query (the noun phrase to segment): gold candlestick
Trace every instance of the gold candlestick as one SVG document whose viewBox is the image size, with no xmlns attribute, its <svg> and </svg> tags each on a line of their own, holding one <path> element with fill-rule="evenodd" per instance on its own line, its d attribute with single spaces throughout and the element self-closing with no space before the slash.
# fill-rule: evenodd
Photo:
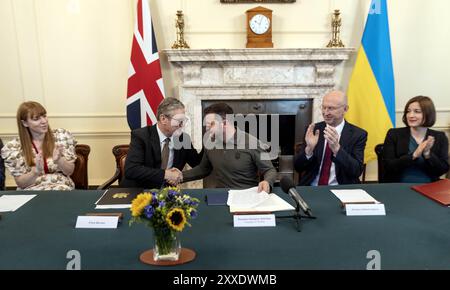
<svg viewBox="0 0 450 290">
<path fill-rule="evenodd" d="M 189 46 L 184 39 L 184 16 L 182 11 L 178 9 L 176 16 L 177 16 L 176 20 L 176 24 L 175 24 L 177 32 L 177 39 L 172 46 L 173 49 L 186 49 L 190 48 Z"/>
<path fill-rule="evenodd" d="M 332 38 L 329 42 L 327 46 L 327 47 L 331 48 L 336 47 L 345 47 L 343 43 L 340 38 L 340 30 L 342 23 L 340 16 L 340 10 L 336 9 L 338 10 L 334 10 L 334 13 L 332 17 Z"/>
</svg>

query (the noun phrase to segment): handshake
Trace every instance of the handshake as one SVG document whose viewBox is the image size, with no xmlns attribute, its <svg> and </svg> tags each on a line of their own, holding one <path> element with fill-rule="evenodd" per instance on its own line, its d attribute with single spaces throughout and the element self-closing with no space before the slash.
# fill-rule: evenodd
<svg viewBox="0 0 450 290">
<path fill-rule="evenodd" d="M 169 184 L 173 186 L 176 186 L 183 181 L 183 176 L 182 172 L 178 169 L 173 167 L 174 168 L 166 169 L 165 171 L 164 180 Z"/>
</svg>

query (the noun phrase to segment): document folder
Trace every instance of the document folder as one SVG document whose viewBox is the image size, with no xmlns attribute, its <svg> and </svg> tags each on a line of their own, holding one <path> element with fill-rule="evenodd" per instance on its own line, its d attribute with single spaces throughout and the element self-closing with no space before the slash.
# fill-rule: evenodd
<svg viewBox="0 0 450 290">
<path fill-rule="evenodd" d="M 448 179 L 444 179 L 438 181 L 421 185 L 416 186 L 412 186 L 412 189 L 430 198 L 443 205 L 448 206 L 450 205 L 450 180 Z"/>
<path fill-rule="evenodd" d="M 225 205 L 227 204 L 228 194 L 228 192 L 215 192 L 213 193 L 208 193 L 205 197 L 206 204 L 210 206 Z"/>
</svg>

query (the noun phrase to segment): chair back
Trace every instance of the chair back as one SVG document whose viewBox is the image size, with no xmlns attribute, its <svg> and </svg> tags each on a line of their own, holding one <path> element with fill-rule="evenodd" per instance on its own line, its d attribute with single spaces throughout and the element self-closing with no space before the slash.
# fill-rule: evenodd
<svg viewBox="0 0 450 290">
<path fill-rule="evenodd" d="M 378 181 L 379 183 L 383 183 L 384 181 L 384 174 L 383 155 L 383 150 L 384 144 L 379 144 L 375 146 L 375 152 L 377 156 L 378 170 Z"/>
<path fill-rule="evenodd" d="M 116 166 L 119 170 L 119 174 L 118 178 L 119 184 L 122 180 L 124 176 L 126 158 L 129 150 L 129 145 L 127 144 L 123 144 L 121 145 L 117 145 L 113 147 L 112 151 L 114 156 L 115 156 L 116 162 Z"/>
<path fill-rule="evenodd" d="M 97 189 L 101 190 L 109 188 L 115 181 L 121 182 L 124 176 L 126 158 L 129 150 L 129 145 L 127 144 L 120 144 L 122 145 L 117 145 L 113 147 L 112 152 L 115 158 L 116 164 L 116 170 L 113 176 L 97 188 Z"/>
<path fill-rule="evenodd" d="M 74 170 L 71 176 L 71 178 L 75 184 L 75 189 L 88 189 L 88 158 L 90 151 L 90 146 L 85 144 L 78 144 L 75 146 L 75 150 L 77 157 Z"/>
</svg>

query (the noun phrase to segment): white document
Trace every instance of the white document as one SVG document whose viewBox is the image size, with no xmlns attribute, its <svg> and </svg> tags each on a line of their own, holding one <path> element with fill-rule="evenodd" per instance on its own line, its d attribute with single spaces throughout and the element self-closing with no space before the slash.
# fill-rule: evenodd
<svg viewBox="0 0 450 290">
<path fill-rule="evenodd" d="M 37 195 L 4 195 L 0 197 L 0 212 L 13 212 L 15 211 L 29 201 Z"/>
<path fill-rule="evenodd" d="M 274 214 L 263 214 L 261 215 L 234 215 L 233 217 L 233 221 L 234 227 L 276 227 L 275 216 Z"/>
<path fill-rule="evenodd" d="M 376 204 L 346 204 L 346 215 L 349 216 L 384 216 L 386 215 L 385 208 L 384 204 L 380 203 Z"/>
<path fill-rule="evenodd" d="M 116 217 L 108 216 L 78 216 L 75 228 L 87 228 L 102 229 L 106 229 L 117 228 L 119 217 L 115 216 Z"/>
<path fill-rule="evenodd" d="M 331 190 L 332 193 L 344 204 L 352 203 L 356 204 L 361 203 L 380 203 L 365 191 L 366 190 L 360 189 L 347 189 L 345 190 Z"/>
<path fill-rule="evenodd" d="M 238 190 L 229 190 L 228 200 L 227 201 L 227 205 L 231 206 L 232 205 L 236 206 L 249 207 L 249 208 L 254 207 L 261 203 L 265 201 L 269 198 L 269 194 L 264 191 L 258 193 L 257 191 L 258 187 L 248 188 L 250 189 Z"/>
<path fill-rule="evenodd" d="M 252 188 L 243 190 L 230 190 L 229 192 L 227 204 L 230 206 L 230 213 L 241 212 L 269 212 L 282 211 L 295 210 L 295 208 L 291 205 L 282 199 L 277 195 L 273 193 L 269 194 L 265 192 L 257 193 L 257 186 Z"/>
</svg>

